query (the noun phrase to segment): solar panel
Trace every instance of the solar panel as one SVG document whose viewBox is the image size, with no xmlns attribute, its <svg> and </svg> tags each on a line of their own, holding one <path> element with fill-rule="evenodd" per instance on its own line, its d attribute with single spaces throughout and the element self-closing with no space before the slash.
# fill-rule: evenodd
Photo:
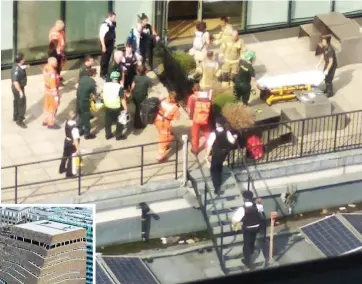
<svg viewBox="0 0 362 284">
<path fill-rule="evenodd" d="M 96 283 L 107 284 L 113 284 L 113 282 L 98 263 L 96 263 Z"/>
<path fill-rule="evenodd" d="M 342 216 L 358 231 L 362 236 L 362 214 L 342 214 Z"/>
<path fill-rule="evenodd" d="M 107 257 L 103 257 L 104 261 L 111 270 L 121 284 L 158 284 L 158 283 L 152 273 L 150 272 L 141 259 L 137 258 L 129 258 Z"/>
<path fill-rule="evenodd" d="M 316 222 L 312 223 L 301 228 L 301 230 L 305 235 L 324 255 L 328 257 L 337 256 L 347 253 L 362 247 L 362 243 L 341 221 L 335 216 L 331 216 Z"/>
</svg>

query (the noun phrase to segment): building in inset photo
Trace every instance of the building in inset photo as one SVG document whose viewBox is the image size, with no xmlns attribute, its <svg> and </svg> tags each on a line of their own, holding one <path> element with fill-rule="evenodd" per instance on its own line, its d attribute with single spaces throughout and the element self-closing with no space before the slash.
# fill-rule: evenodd
<svg viewBox="0 0 362 284">
<path fill-rule="evenodd" d="M 0 208 L 0 220 L 0 283 L 28 284 L 53 283 L 93 283 L 93 249 L 92 245 L 93 237 L 93 213 L 92 208 L 74 207 L 26 207 L 5 207 Z M 63 217 L 71 214 L 79 214 L 78 218 L 69 216 L 68 220 Z M 8 216 L 13 218 L 4 218 Z M 83 220 L 80 216 L 84 216 Z M 6 221 L 10 219 L 14 221 Z"/>
</svg>

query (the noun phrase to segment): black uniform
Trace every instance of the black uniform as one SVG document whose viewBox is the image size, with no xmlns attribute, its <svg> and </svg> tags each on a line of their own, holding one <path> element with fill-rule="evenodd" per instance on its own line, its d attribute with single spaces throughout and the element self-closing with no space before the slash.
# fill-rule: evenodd
<svg viewBox="0 0 362 284">
<path fill-rule="evenodd" d="M 79 72 L 79 77 L 78 81 L 79 79 L 80 81 L 81 77 L 85 76 L 89 76 L 89 72 L 92 67 L 89 67 L 84 64 L 80 67 Z"/>
<path fill-rule="evenodd" d="M 77 128 L 78 127 L 75 121 L 69 120 L 67 120 L 65 124 L 65 137 L 63 151 L 63 155 L 59 169 L 59 173 L 61 174 L 66 173 L 66 176 L 69 177 L 73 176 L 72 167 L 73 169 L 73 159 L 72 155 L 77 152 L 76 151 L 76 147 L 74 145 L 74 138 L 72 134 L 73 129 Z"/>
<path fill-rule="evenodd" d="M 221 190 L 222 180 L 222 174 L 223 164 L 232 146 L 227 137 L 227 130 L 223 129 L 222 131 L 215 130 L 216 138 L 213 144 L 212 149 L 211 165 L 210 169 L 212 181 L 214 188 L 216 194 L 219 194 Z"/>
<path fill-rule="evenodd" d="M 134 78 L 136 74 L 137 63 L 137 59 L 134 53 L 133 52 L 131 56 L 125 56 L 125 61 L 123 64 L 126 70 L 124 86 L 125 89 L 129 89 L 131 86 Z"/>
<path fill-rule="evenodd" d="M 116 36 L 115 27 L 116 29 L 116 23 L 112 23 L 114 24 L 112 25 L 105 21 L 104 23 L 108 26 L 109 29 L 104 38 L 105 45 L 107 50 L 103 53 L 102 51 L 101 62 L 101 69 L 100 76 L 102 77 L 107 75 L 109 63 L 114 49 L 114 47 Z"/>
<path fill-rule="evenodd" d="M 80 116 L 80 125 L 79 129 L 81 134 L 88 135 L 90 134 L 91 127 L 90 122 L 91 117 L 90 106 L 90 100 L 91 94 L 96 94 L 96 83 L 91 77 L 87 76 L 83 76 L 80 78 L 79 85 L 77 91 L 77 112 Z"/>
<path fill-rule="evenodd" d="M 135 105 L 135 109 L 134 126 L 135 129 L 142 129 L 146 126 L 142 123 L 140 115 L 141 109 L 141 104 L 147 97 L 148 99 L 148 90 L 151 85 L 151 80 L 148 76 L 144 75 L 143 76 L 137 75 L 134 78 L 135 88 L 133 89 L 132 96 L 133 101 Z"/>
<path fill-rule="evenodd" d="M 240 60 L 240 66 L 239 71 L 235 79 L 235 88 L 234 90 L 236 97 L 237 100 L 243 100 L 241 101 L 245 104 L 249 104 L 248 103 L 250 97 L 251 87 L 251 78 L 255 77 L 255 71 L 253 67 L 249 62 L 242 60 Z"/>
<path fill-rule="evenodd" d="M 244 263 L 247 267 L 251 267 L 251 257 L 254 252 L 255 246 L 256 236 L 260 231 L 261 227 L 261 214 L 258 210 L 257 205 L 253 202 L 253 206 L 244 206 L 245 214 L 242 220 L 243 224 L 243 229 L 242 227 L 243 235 L 243 249 Z"/>
<path fill-rule="evenodd" d="M 142 35 L 140 45 L 141 55 L 143 56 L 143 60 L 144 62 L 148 61 L 148 63 L 152 69 L 153 59 L 153 51 L 155 39 L 153 35 L 153 29 L 151 25 L 150 24 L 146 24 L 142 31 Z"/>
<path fill-rule="evenodd" d="M 14 98 L 13 105 L 13 120 L 17 122 L 17 123 L 21 123 L 25 120 L 26 106 L 25 86 L 27 85 L 27 79 L 26 70 L 22 68 L 19 64 L 14 64 L 12 68 L 11 73 L 12 90 Z M 23 93 L 23 97 L 20 97 L 20 94 L 13 84 L 14 82 L 18 82 L 20 86 Z"/>
<path fill-rule="evenodd" d="M 324 70 L 325 71 L 326 70 L 329 63 L 330 58 L 333 58 L 333 62 L 332 66 L 329 71 L 325 78 L 325 83 L 326 87 L 325 92 L 327 96 L 327 97 L 331 97 L 334 95 L 333 90 L 333 85 L 332 80 L 333 82 L 334 77 L 337 67 L 337 63 L 335 51 L 332 46 L 329 46 L 325 48 L 324 53 L 324 59 L 325 63 L 323 71 Z"/>
</svg>

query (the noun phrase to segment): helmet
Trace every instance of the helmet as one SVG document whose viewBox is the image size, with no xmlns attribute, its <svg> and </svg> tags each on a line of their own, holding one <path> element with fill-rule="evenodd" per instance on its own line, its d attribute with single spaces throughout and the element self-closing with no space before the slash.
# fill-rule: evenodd
<svg viewBox="0 0 362 284">
<path fill-rule="evenodd" d="M 255 52 L 251 51 L 252 50 L 247 50 L 244 54 L 244 59 L 248 61 L 252 61 L 251 62 L 256 60 L 256 56 Z"/>
<path fill-rule="evenodd" d="M 118 122 L 123 125 L 127 125 L 130 121 L 130 116 L 126 111 L 122 111 L 120 115 L 118 117 Z"/>
<path fill-rule="evenodd" d="M 110 75 L 110 79 L 113 80 L 119 80 L 121 79 L 121 75 L 120 72 L 116 71 L 113 71 Z"/>
</svg>

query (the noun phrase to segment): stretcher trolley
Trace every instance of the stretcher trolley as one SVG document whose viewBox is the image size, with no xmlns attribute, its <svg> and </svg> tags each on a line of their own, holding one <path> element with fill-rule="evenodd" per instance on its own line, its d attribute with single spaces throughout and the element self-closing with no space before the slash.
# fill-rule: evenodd
<svg viewBox="0 0 362 284">
<path fill-rule="evenodd" d="M 309 91 L 316 88 L 318 89 L 320 85 L 324 79 L 324 75 L 322 71 L 316 70 L 312 70 L 310 71 L 300 72 L 292 74 L 281 75 L 275 76 L 267 76 L 263 77 L 257 81 L 258 86 L 260 90 L 260 97 L 269 106 L 276 102 L 283 101 L 289 101 L 297 99 L 297 95 L 298 91 Z"/>
</svg>

